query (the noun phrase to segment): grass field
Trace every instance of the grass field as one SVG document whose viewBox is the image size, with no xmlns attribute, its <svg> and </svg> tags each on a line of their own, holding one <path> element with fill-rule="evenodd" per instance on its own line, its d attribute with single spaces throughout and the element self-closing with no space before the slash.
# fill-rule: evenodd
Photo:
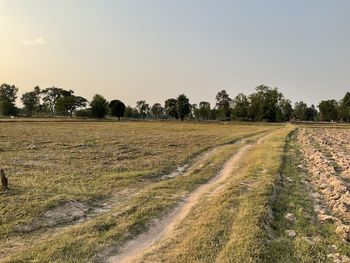
<svg viewBox="0 0 350 263">
<path fill-rule="evenodd" d="M 317 189 L 313 184 L 318 182 L 313 172 L 333 163 L 336 174 L 346 179 L 347 147 L 342 147 L 341 140 L 349 139 L 346 127 L 324 128 L 307 127 L 302 129 L 288 125 L 206 123 L 149 122 L 5 122 L 0 124 L 0 167 L 4 168 L 9 180 L 10 191 L 0 194 L 0 262 L 347 262 L 350 251 L 348 243 L 338 236 L 336 223 L 321 220 L 315 209 Z M 323 151 L 333 161 L 314 164 L 309 168 L 307 150 L 311 147 Z M 319 134 L 310 139 L 312 143 L 306 146 L 299 136 L 305 134 Z M 115 255 L 122 255 L 123 260 L 115 260 Z M 323 142 L 328 140 L 340 142 L 328 144 Z"/>
<path fill-rule="evenodd" d="M 126 211 L 136 217 L 134 223 L 129 217 L 127 228 L 132 227 L 132 233 L 118 229 L 116 236 L 102 238 L 113 239 L 118 243 L 120 231 L 124 237 L 135 234 L 143 229 L 151 217 L 155 217 L 174 204 L 181 196 L 201 182 L 210 178 L 219 167 L 224 158 L 218 160 L 217 166 L 212 166 L 210 171 L 206 171 L 204 176 L 187 181 L 181 177 L 164 180 L 164 175 L 169 174 L 179 166 L 189 163 L 202 153 L 211 149 L 215 146 L 229 144 L 240 138 L 257 134 L 275 129 L 280 126 L 252 125 L 168 123 L 108 123 L 73 123 L 57 122 L 45 123 L 37 122 L 31 123 L 18 122 L 14 123 L 2 123 L 0 127 L 0 147 L 1 155 L 0 166 L 4 168 L 9 179 L 11 192 L 0 196 L 1 202 L 0 237 L 2 241 L 1 253 L 5 256 L 10 255 L 15 251 L 17 256 L 23 251 L 32 246 L 34 240 L 40 244 L 34 246 L 46 252 L 40 252 L 43 261 L 49 259 L 58 260 L 62 257 L 67 260 L 83 256 L 91 257 L 94 251 L 89 247 L 85 248 L 86 242 L 80 230 L 93 239 L 89 241 L 99 243 L 100 236 L 110 235 L 106 230 L 114 228 L 118 221 L 113 215 L 123 208 L 134 205 Z M 167 196 L 174 197 L 171 201 L 164 201 L 164 205 L 153 211 L 153 204 L 151 204 L 152 215 L 138 215 L 136 210 L 146 200 L 142 194 L 149 196 L 154 187 L 159 184 L 168 184 L 174 186 L 178 179 L 181 187 L 166 192 Z M 67 218 L 59 214 L 57 219 L 51 217 L 46 212 L 74 201 L 73 208 L 78 209 L 78 215 L 68 214 Z M 71 248 L 74 252 L 61 251 L 62 242 L 69 243 L 64 234 L 69 235 L 78 230 L 82 244 L 75 238 L 70 239 L 76 244 Z M 28 258 L 36 259 L 40 255 L 30 249 L 30 255 L 24 253 Z M 74 229 L 61 226 L 77 222 Z M 47 242 L 53 235 L 57 245 Z M 86 231 L 88 227 L 93 228 L 92 232 Z M 43 235 L 45 242 L 41 241 Z M 54 229 L 60 227 L 59 231 Z"/>
</svg>

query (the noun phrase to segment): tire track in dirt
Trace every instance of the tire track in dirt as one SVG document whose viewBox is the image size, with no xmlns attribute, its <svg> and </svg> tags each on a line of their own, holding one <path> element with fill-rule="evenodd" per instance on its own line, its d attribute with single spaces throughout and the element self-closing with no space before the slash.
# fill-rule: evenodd
<svg viewBox="0 0 350 263">
<path fill-rule="evenodd" d="M 10 256 L 15 251 L 28 244 L 36 243 L 41 240 L 44 240 L 51 237 L 58 236 L 64 231 L 87 222 L 102 214 L 105 214 L 109 212 L 118 205 L 123 210 L 128 201 L 139 192 L 142 186 L 138 186 L 124 194 L 114 194 L 111 198 L 100 201 L 93 202 L 93 204 L 89 204 L 81 203 L 82 205 L 86 205 L 88 207 L 88 211 L 83 213 L 83 215 L 72 220 L 57 224 L 43 226 L 39 224 L 45 223 L 45 218 L 39 217 L 32 221 L 39 225 L 36 227 L 34 223 L 18 226 L 18 233 L 20 234 L 8 238 L 3 244 L 4 251 L 0 251 L 0 258 Z M 167 180 L 179 176 L 184 176 L 191 171 L 192 168 L 199 162 L 211 157 L 214 152 L 221 147 L 232 144 L 239 144 L 252 137 L 268 133 L 265 131 L 261 131 L 259 132 L 254 132 L 235 139 L 231 141 L 211 147 L 200 152 L 189 158 L 186 163 L 178 166 L 173 170 L 168 173 L 162 174 L 157 177 L 153 177 L 154 182 L 157 182 L 161 180 Z M 31 233 L 34 235 L 24 241 L 21 238 L 22 233 Z M 61 207 L 59 206 L 53 209 L 61 209 Z M 50 214 L 53 210 L 48 210 Z M 43 228 L 47 228 L 44 233 Z"/>
<path fill-rule="evenodd" d="M 207 183 L 200 186 L 191 193 L 189 195 L 186 199 L 178 204 L 178 206 L 162 219 L 155 220 L 150 227 L 149 230 L 137 236 L 133 239 L 126 242 L 120 249 L 118 254 L 109 258 L 107 262 L 112 263 L 128 263 L 133 262 L 140 257 L 157 242 L 163 237 L 169 235 L 174 231 L 176 226 L 187 216 L 193 207 L 197 204 L 201 197 L 221 187 L 224 181 L 231 176 L 233 170 L 247 152 L 256 145 L 262 143 L 265 139 L 274 133 L 270 133 L 261 138 L 255 143 L 246 145 L 239 149 L 237 153 L 236 153 L 227 160 L 219 173 Z"/>
</svg>

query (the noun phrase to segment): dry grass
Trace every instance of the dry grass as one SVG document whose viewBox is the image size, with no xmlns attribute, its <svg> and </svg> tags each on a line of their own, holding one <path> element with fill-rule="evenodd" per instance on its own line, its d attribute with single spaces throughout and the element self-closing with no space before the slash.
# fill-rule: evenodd
<svg viewBox="0 0 350 263">
<path fill-rule="evenodd" d="M 199 153 L 219 145 L 226 144 L 244 136 L 252 135 L 261 132 L 275 129 L 279 126 L 254 125 L 210 124 L 200 124 L 165 122 L 106 123 L 92 122 L 71 123 L 57 122 L 39 123 L 10 122 L 0 124 L 0 147 L 1 155 L 0 166 L 5 168 L 9 178 L 11 191 L 4 195 L 0 195 L 0 230 L 1 252 L 10 254 L 16 249 L 16 256 L 8 261 L 18 262 L 24 259 L 56 262 L 85 262 L 102 249 L 105 244 L 115 245 L 143 230 L 152 218 L 156 218 L 176 204 L 182 196 L 213 176 L 227 155 L 217 157 L 216 164 L 191 175 L 167 180 L 161 180 L 161 175 L 169 172 L 178 165 L 186 163 Z M 65 228 L 53 233 L 50 229 L 35 228 L 24 234 L 19 229 L 32 224 L 51 208 L 63 203 L 68 200 L 77 200 L 89 206 L 110 201 L 115 208 L 109 212 L 92 218 L 75 226 Z"/>
<path fill-rule="evenodd" d="M 150 252 L 145 255 L 145 262 L 215 262 L 261 262 L 266 237 L 265 234 L 264 221 L 267 217 L 267 209 L 273 190 L 273 186 L 278 175 L 282 158 L 285 139 L 292 128 L 286 128 L 267 138 L 265 142 L 256 146 L 245 154 L 229 180 L 220 191 L 210 196 L 204 196 L 202 201 L 190 214 L 178 228 L 173 235 L 162 241 Z"/>
</svg>

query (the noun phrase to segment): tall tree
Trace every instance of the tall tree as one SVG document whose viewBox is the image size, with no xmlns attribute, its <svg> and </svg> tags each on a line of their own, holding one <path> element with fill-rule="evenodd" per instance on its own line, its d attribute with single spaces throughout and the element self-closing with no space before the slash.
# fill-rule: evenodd
<svg viewBox="0 0 350 263">
<path fill-rule="evenodd" d="M 117 117 L 119 121 L 120 119 L 120 118 L 124 116 L 125 110 L 126 107 L 124 103 L 119 100 L 112 100 L 109 104 L 109 106 L 111 110 L 111 115 Z"/>
<path fill-rule="evenodd" d="M 60 97 L 73 95 L 75 93 L 71 90 L 66 90 L 59 88 L 55 87 L 51 87 L 43 90 L 42 92 L 44 96 L 43 95 L 43 100 L 48 106 L 51 112 L 52 117 L 53 116 L 55 112 L 55 108 L 56 104 L 57 101 Z"/>
<path fill-rule="evenodd" d="M 13 85 L 5 84 L 5 83 L 0 86 L 0 114 L 6 116 L 15 115 L 16 113 L 16 108 L 15 104 L 17 97 L 18 88 Z"/>
<path fill-rule="evenodd" d="M 151 108 L 151 112 L 153 116 L 155 119 L 159 119 L 161 116 L 163 112 L 163 108 L 161 104 L 159 103 L 155 103 Z"/>
<path fill-rule="evenodd" d="M 28 92 L 24 93 L 21 97 L 22 104 L 24 105 L 24 109 L 26 112 L 27 116 L 31 117 L 34 111 L 39 111 L 40 103 L 40 97 L 41 91 L 39 87 L 37 86 L 36 86 L 33 91 Z"/>
<path fill-rule="evenodd" d="M 168 118 L 169 116 L 174 117 L 177 121 L 179 117 L 177 110 L 177 100 L 173 98 L 172 98 L 165 100 L 165 104 L 164 108 Z"/>
<path fill-rule="evenodd" d="M 140 100 L 142 101 L 137 101 L 136 103 L 136 107 L 138 110 L 141 117 L 141 118 L 145 118 L 150 109 L 149 107 L 149 103 L 148 105 L 145 100 Z"/>
<path fill-rule="evenodd" d="M 190 107 L 190 114 L 188 116 L 192 119 L 197 119 L 198 121 L 199 117 L 199 109 L 197 105 L 198 104 L 193 103 L 195 104 L 191 104 Z"/>
<path fill-rule="evenodd" d="M 93 98 L 90 104 L 91 109 L 91 113 L 94 118 L 103 118 L 107 115 L 108 109 L 108 103 L 107 101 L 102 95 L 96 94 Z"/>
<path fill-rule="evenodd" d="M 249 95 L 249 102 L 248 115 L 248 119 L 252 120 L 253 121 L 262 121 L 264 116 L 263 109 L 262 105 L 263 105 L 262 99 L 260 95 L 258 93 L 254 93 Z"/>
<path fill-rule="evenodd" d="M 340 102 L 339 109 L 340 117 L 343 121 L 350 122 L 350 92 L 347 92 L 343 98 Z"/>
<path fill-rule="evenodd" d="M 338 119 L 338 104 L 336 100 L 327 100 L 325 101 L 321 101 L 318 107 L 319 107 L 320 113 L 320 117 L 322 121 L 337 121 Z"/>
<path fill-rule="evenodd" d="M 311 107 L 307 107 L 306 111 L 305 112 L 305 120 L 308 121 L 315 121 L 317 120 L 318 112 L 313 104 L 312 106 L 311 104 Z"/>
<path fill-rule="evenodd" d="M 282 121 L 290 121 L 292 118 L 293 112 L 293 108 L 290 100 L 288 99 L 282 99 L 280 102 L 280 107 L 282 115 Z"/>
<path fill-rule="evenodd" d="M 176 105 L 176 109 L 180 119 L 181 119 L 182 122 L 189 113 L 190 115 L 191 110 L 191 106 L 189 102 L 189 99 L 183 94 L 182 94 L 178 96 Z"/>
<path fill-rule="evenodd" d="M 295 119 L 301 121 L 305 121 L 306 119 L 307 104 L 302 101 L 298 102 L 296 102 L 294 108 L 293 115 Z"/>
<path fill-rule="evenodd" d="M 72 117 L 75 110 L 79 108 L 85 108 L 88 102 L 85 98 L 71 94 L 72 95 L 66 94 L 68 95 L 63 95 L 58 98 L 55 105 L 55 110 L 59 113 L 65 116 L 69 116 Z"/>
<path fill-rule="evenodd" d="M 205 101 L 201 101 L 199 104 L 199 118 L 201 118 L 203 120 L 208 120 L 210 117 L 210 112 L 211 108 L 210 107 L 210 103 Z"/>
<path fill-rule="evenodd" d="M 270 122 L 280 121 L 276 118 L 280 112 L 279 105 L 279 103 L 283 97 L 283 96 L 280 92 L 279 93 L 277 88 L 271 88 L 267 86 L 263 85 L 259 85 L 256 89 L 258 95 L 261 99 L 262 105 L 262 110 L 263 114 L 262 116 L 262 120 L 267 120 Z"/>
<path fill-rule="evenodd" d="M 128 106 L 127 105 L 125 109 L 124 116 L 126 118 L 132 118 L 132 112 L 133 108 L 129 105 Z"/>
<path fill-rule="evenodd" d="M 233 100 L 232 117 L 235 120 L 244 120 L 248 119 L 248 115 L 249 103 L 248 99 L 243 93 L 239 93 Z"/>
<path fill-rule="evenodd" d="M 216 105 L 219 111 L 223 114 L 224 120 L 230 120 L 230 106 L 232 99 L 230 98 L 228 93 L 224 90 L 223 90 L 219 92 L 218 93 L 216 96 Z"/>
</svg>

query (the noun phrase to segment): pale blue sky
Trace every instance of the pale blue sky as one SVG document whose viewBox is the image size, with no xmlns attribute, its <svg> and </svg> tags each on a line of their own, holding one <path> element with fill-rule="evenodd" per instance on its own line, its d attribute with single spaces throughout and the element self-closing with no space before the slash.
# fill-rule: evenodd
<svg viewBox="0 0 350 263">
<path fill-rule="evenodd" d="M 233 98 L 238 92 L 251 93 L 256 86 L 263 83 L 278 88 L 294 102 L 301 100 L 311 103 L 317 103 L 323 99 L 331 98 L 340 99 L 346 91 L 350 91 L 350 1 L 306 0 L 254 0 L 229 1 L 221 0 L 124 0 L 0 0 L 0 81 L 17 85 L 21 92 L 30 90 L 36 85 L 45 88 L 53 85 L 67 89 L 72 89 L 89 99 L 98 91 L 108 99 L 119 98 L 128 104 L 135 105 L 136 100 L 145 99 L 150 103 L 159 102 L 182 93 L 187 94 L 193 104 L 203 100 L 213 102 L 218 90 L 226 89 Z"/>
</svg>

